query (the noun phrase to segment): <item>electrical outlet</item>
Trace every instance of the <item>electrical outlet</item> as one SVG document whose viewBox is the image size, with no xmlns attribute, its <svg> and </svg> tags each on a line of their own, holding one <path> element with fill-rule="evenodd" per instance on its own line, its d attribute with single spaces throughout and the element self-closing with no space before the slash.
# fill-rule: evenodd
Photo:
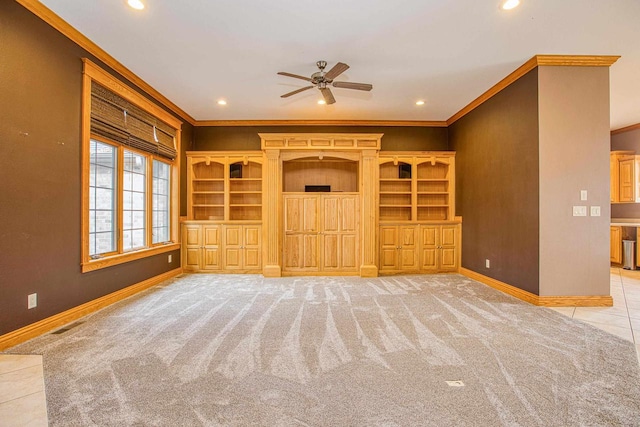
<svg viewBox="0 0 640 427">
<path fill-rule="evenodd" d="M 172 256 L 170 253 L 168 256 L 168 263 L 171 263 L 172 261 Z"/>
<path fill-rule="evenodd" d="M 488 259 L 486 259 L 485 264 L 486 268 L 489 269 L 490 267 L 490 260 Z"/>
<path fill-rule="evenodd" d="M 590 215 L 593 217 L 597 217 L 601 216 L 601 207 L 599 206 L 591 206 L 590 209 Z"/>
<path fill-rule="evenodd" d="M 33 293 L 28 295 L 28 309 L 31 309 L 37 307 L 37 293 Z"/>
<path fill-rule="evenodd" d="M 585 206 L 573 206 L 573 216 L 587 216 L 587 207 Z"/>
</svg>

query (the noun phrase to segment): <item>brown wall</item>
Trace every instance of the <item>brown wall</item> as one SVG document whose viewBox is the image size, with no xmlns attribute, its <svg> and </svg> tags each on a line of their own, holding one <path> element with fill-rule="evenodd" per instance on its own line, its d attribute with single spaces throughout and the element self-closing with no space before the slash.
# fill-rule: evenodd
<svg viewBox="0 0 640 427">
<path fill-rule="evenodd" d="M 165 272 L 179 267 L 179 251 L 171 252 L 174 261 L 169 264 L 165 254 L 85 274 L 80 273 L 81 165 L 80 150 L 82 57 L 88 57 L 100 65 L 97 60 L 14 1 L 1 1 L 0 7 L 0 162 L 0 335 Z M 27 294 L 38 293 L 38 308 L 27 310 Z"/>
<path fill-rule="evenodd" d="M 420 151 L 431 150 L 440 151 L 448 149 L 448 133 L 446 127 L 402 127 L 362 126 L 257 126 L 223 127 L 208 126 L 195 128 L 195 150 L 203 151 L 244 150 L 260 150 L 260 139 L 257 133 L 384 133 L 381 143 L 381 149 L 388 151 L 404 151 L 411 150 Z"/>
<path fill-rule="evenodd" d="M 636 129 L 634 130 L 617 134 L 611 136 L 611 150 L 632 150 L 636 152 L 636 154 L 640 154 L 640 129 Z M 640 218 L 640 203 L 620 203 L 618 204 L 611 204 L 611 218 Z"/>
<path fill-rule="evenodd" d="M 538 245 L 538 113 L 537 68 L 530 72 L 449 127 L 450 149 L 456 151 L 456 203 L 457 215 L 462 215 L 462 266 L 538 295 L 539 268 Z M 485 268 L 485 259 L 490 259 L 490 269 Z"/>
</svg>

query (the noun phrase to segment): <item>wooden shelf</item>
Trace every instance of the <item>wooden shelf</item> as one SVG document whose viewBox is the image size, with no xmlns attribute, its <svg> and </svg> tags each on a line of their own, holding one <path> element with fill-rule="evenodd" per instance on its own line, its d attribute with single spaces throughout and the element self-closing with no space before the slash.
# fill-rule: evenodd
<svg viewBox="0 0 640 427">
<path fill-rule="evenodd" d="M 262 153 L 252 152 L 242 153 L 220 152 L 188 152 L 187 156 L 188 190 L 188 219 L 193 220 L 242 221 L 260 221 L 262 216 L 262 165 L 263 157 Z"/>
</svg>

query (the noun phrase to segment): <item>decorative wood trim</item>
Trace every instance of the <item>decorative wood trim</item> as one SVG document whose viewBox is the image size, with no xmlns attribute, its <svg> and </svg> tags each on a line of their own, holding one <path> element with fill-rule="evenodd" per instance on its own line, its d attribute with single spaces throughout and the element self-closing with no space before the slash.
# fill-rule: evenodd
<svg viewBox="0 0 640 427">
<path fill-rule="evenodd" d="M 537 306 L 539 296 L 500 281 L 481 274 L 463 267 L 460 267 L 460 273 L 472 279 L 519 299 Z"/>
<path fill-rule="evenodd" d="M 500 281 L 460 266 L 460 273 L 465 276 L 519 299 L 537 306 L 552 307 L 574 307 L 578 306 L 585 307 L 608 307 L 613 306 L 613 298 L 609 296 L 539 296 Z"/>
<path fill-rule="evenodd" d="M 180 243 L 173 243 L 165 245 L 157 246 L 150 248 L 116 255 L 99 259 L 93 260 L 83 263 L 82 268 L 83 273 L 124 263 L 156 255 L 163 253 L 180 249 Z"/>
<path fill-rule="evenodd" d="M 638 123 L 636 124 L 617 129 L 611 131 L 611 135 L 614 135 L 626 132 L 635 130 L 640 129 L 640 123 Z"/>
<path fill-rule="evenodd" d="M 195 124 L 195 119 L 127 68 L 105 51 L 57 15 L 39 1 L 35 0 L 15 0 L 28 10 L 75 43 L 131 82 L 136 86 L 151 96 L 170 110 L 191 124 Z"/>
<path fill-rule="evenodd" d="M 536 55 L 535 58 L 538 66 L 579 66 L 602 67 L 608 67 L 614 64 L 621 56 L 607 55 L 596 55 L 598 56 L 590 55 Z"/>
<path fill-rule="evenodd" d="M 379 150 L 381 145 L 381 139 L 384 134 L 380 133 L 367 134 L 347 133 L 257 133 L 261 139 L 261 150 L 273 149 L 282 151 L 289 150 L 298 150 L 302 151 L 307 150 L 340 151 L 361 151 L 365 149 L 372 149 Z"/>
<path fill-rule="evenodd" d="M 610 66 L 617 61 L 620 56 L 598 56 L 576 55 L 536 55 L 530 59 L 517 69 L 496 84 L 466 106 L 449 118 L 445 123 L 449 126 L 479 106 L 523 76 L 533 69 L 539 66 Z"/>
<path fill-rule="evenodd" d="M 290 126 L 294 125 L 307 126 L 386 126 L 409 127 L 447 127 L 447 121 L 429 121 L 389 120 L 203 120 L 195 121 L 194 126 L 198 127 L 205 126 L 215 127 L 220 126 Z"/>
<path fill-rule="evenodd" d="M 122 289 L 47 318 L 0 336 L 0 350 L 4 350 L 41 335 L 60 326 L 67 324 L 82 317 L 106 307 L 165 281 L 182 273 L 182 269 L 178 268 L 167 272 Z"/>
<path fill-rule="evenodd" d="M 609 307 L 613 306 L 613 298 L 610 296 L 540 296 L 537 305 L 547 307 Z"/>
</svg>

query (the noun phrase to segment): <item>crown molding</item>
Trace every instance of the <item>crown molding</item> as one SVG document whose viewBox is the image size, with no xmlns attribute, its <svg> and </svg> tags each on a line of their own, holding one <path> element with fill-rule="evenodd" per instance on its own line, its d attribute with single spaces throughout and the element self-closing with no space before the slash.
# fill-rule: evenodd
<svg viewBox="0 0 640 427">
<path fill-rule="evenodd" d="M 396 121 L 372 120 L 205 120 L 203 121 L 196 121 L 194 125 L 198 127 L 208 126 L 206 127 L 226 126 L 230 127 L 235 126 L 385 126 L 408 127 L 447 127 L 447 121 L 404 121 L 400 120 Z"/>
<path fill-rule="evenodd" d="M 57 15 L 38 0 L 15 0 L 21 5 L 45 22 L 102 62 L 124 77 L 136 86 L 151 96 L 157 101 L 184 120 L 193 125 L 196 120 L 123 65 L 101 48 Z"/>
<path fill-rule="evenodd" d="M 638 123 L 636 124 L 630 125 L 625 127 L 619 128 L 611 131 L 611 135 L 614 135 L 626 132 L 635 130 L 640 129 L 640 123 Z"/>
<path fill-rule="evenodd" d="M 517 69 L 496 84 L 466 106 L 449 118 L 446 122 L 448 127 L 449 126 L 485 102 L 498 93 L 535 68 L 541 66 L 571 66 L 594 67 L 606 67 L 610 66 L 618 60 L 621 56 L 601 56 L 579 55 L 535 55 Z"/>
</svg>

